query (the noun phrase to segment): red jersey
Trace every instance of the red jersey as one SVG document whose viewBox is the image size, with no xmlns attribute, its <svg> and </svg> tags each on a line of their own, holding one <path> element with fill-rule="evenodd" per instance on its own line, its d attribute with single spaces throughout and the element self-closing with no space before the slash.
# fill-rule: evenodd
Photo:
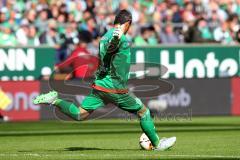
<svg viewBox="0 0 240 160">
<path fill-rule="evenodd" d="M 84 78 L 93 77 L 94 72 L 97 70 L 98 66 L 98 61 L 99 63 L 98 57 L 94 56 L 91 55 L 85 48 L 79 47 L 72 52 L 72 54 L 62 63 L 55 65 L 60 69 L 72 66 L 71 67 L 73 68 L 73 74 L 75 78 Z"/>
</svg>

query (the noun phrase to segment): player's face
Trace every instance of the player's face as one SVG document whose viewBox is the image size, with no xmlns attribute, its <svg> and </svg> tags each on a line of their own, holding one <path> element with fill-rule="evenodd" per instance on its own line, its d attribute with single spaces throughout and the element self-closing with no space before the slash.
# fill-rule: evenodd
<svg viewBox="0 0 240 160">
<path fill-rule="evenodd" d="M 126 22 L 124 25 L 124 33 L 125 35 L 128 31 L 131 25 L 131 23 L 130 22 Z"/>
</svg>

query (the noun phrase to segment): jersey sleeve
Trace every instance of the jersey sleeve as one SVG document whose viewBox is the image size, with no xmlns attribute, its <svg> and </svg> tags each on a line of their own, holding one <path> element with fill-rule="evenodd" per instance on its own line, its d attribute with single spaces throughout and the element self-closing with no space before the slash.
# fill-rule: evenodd
<svg viewBox="0 0 240 160">
<path fill-rule="evenodd" d="M 125 39 L 126 40 L 122 40 L 120 44 L 120 49 L 122 50 L 126 50 L 130 49 L 130 45 L 129 41 L 128 41 Z"/>
<path fill-rule="evenodd" d="M 107 52 L 109 53 L 113 53 L 114 52 L 119 48 L 120 40 L 113 37 L 112 37 L 108 44 L 107 45 Z"/>
<path fill-rule="evenodd" d="M 112 32 L 110 35 L 110 39 L 107 45 L 107 52 L 109 53 L 113 53 L 119 49 L 121 47 L 127 48 L 126 47 L 126 43 L 125 45 L 126 39 L 126 35 L 125 37 L 124 33 L 120 39 L 118 39 L 112 36 Z"/>
</svg>

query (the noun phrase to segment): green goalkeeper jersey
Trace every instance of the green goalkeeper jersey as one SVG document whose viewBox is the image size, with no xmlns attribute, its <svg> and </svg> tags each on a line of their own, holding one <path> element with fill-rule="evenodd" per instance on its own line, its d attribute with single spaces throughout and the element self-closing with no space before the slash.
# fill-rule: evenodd
<svg viewBox="0 0 240 160">
<path fill-rule="evenodd" d="M 114 29 L 115 28 L 111 29 L 102 37 L 100 41 L 99 54 L 100 62 L 98 70 L 96 73 L 96 78 L 94 82 L 94 85 L 99 86 L 99 87 L 111 90 L 126 90 L 127 88 L 127 84 L 129 75 L 130 63 L 130 46 L 128 41 L 127 40 L 125 35 L 123 34 L 119 40 L 112 37 Z"/>
</svg>

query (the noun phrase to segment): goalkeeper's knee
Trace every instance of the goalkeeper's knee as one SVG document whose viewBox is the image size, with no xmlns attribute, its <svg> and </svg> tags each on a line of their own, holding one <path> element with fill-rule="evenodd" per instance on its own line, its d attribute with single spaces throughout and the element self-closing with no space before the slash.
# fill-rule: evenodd
<svg viewBox="0 0 240 160">
<path fill-rule="evenodd" d="M 144 105 L 143 106 L 137 113 L 138 117 L 141 118 L 144 116 L 149 109 Z"/>
</svg>

